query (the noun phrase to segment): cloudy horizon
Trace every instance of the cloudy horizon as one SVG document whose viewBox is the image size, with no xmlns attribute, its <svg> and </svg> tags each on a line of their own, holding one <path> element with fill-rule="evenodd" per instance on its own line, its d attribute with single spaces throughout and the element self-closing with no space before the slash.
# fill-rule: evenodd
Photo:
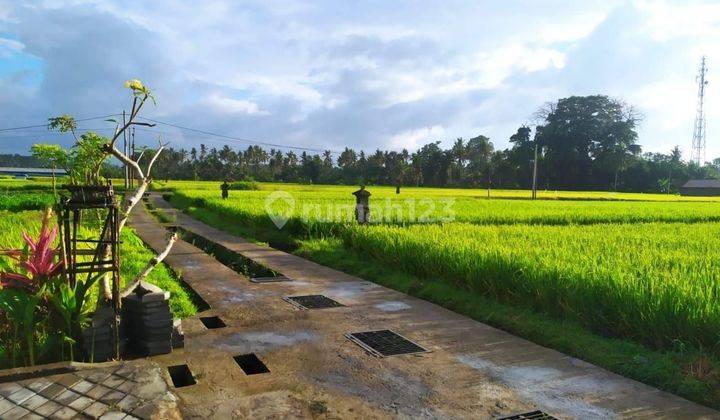
<svg viewBox="0 0 720 420">
<path fill-rule="evenodd" d="M 546 102 L 573 95 L 605 94 L 626 101 L 645 115 L 638 132 L 643 151 L 666 153 L 677 144 L 688 159 L 696 105 L 696 76 L 701 55 L 707 55 L 709 70 L 706 106 L 708 161 L 720 155 L 720 77 L 714 77 L 720 70 L 720 4 L 703 2 L 639 1 L 466 2 L 372 1 L 360 4 L 331 1 L 307 3 L 291 1 L 207 1 L 200 8 L 189 2 L 42 1 L 22 3 L 0 0 L 0 128 L 39 124 L 51 116 L 69 113 L 79 118 L 116 113 L 129 108 L 129 95 L 122 85 L 126 79 L 139 78 L 155 90 L 158 106 L 148 106 L 143 116 L 230 136 L 296 147 L 338 150 L 347 146 L 362 150 L 415 148 L 438 139 L 447 147 L 456 139 L 487 135 L 498 149 L 508 147 L 508 139 L 521 124 L 533 124 L 532 113 Z M 58 141 L 69 145 L 70 139 L 39 128 L 0 133 L 0 153 L 26 153 L 32 143 Z M 248 145 L 166 127 L 157 128 L 175 148 L 228 145 L 242 149 Z M 138 144 L 152 144 L 154 133 L 138 131 Z M 80 127 L 110 130 L 103 121 L 87 121 Z"/>
</svg>

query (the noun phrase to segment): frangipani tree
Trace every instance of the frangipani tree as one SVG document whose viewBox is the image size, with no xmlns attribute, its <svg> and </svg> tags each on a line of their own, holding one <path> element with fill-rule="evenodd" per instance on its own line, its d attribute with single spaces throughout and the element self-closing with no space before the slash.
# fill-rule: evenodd
<svg viewBox="0 0 720 420">
<path fill-rule="evenodd" d="M 109 139 L 90 132 L 77 136 L 77 124 L 75 119 L 67 114 L 49 119 L 48 128 L 71 133 L 76 141 L 75 145 L 63 155 L 52 145 L 34 145 L 33 150 L 37 156 L 55 164 L 63 163 L 73 185 L 96 185 L 101 183 L 100 172 L 105 161 L 112 156 L 131 168 L 138 181 L 137 187 L 131 191 L 127 191 L 120 210 L 119 231 L 123 230 L 134 208 L 140 201 L 152 181 L 151 174 L 153 165 L 167 144 L 159 140 L 157 147 L 145 165 L 141 164 L 142 154 L 135 156 L 126 154 L 117 147 L 117 142 L 132 125 L 151 126 L 154 125 L 137 121 L 138 116 L 146 103 L 150 101 L 155 105 L 155 99 L 151 90 L 138 79 L 125 81 L 125 87 L 132 92 L 132 107 L 128 116 L 123 122 L 113 119 L 106 120 L 115 124 L 114 134 Z M 166 246 L 162 252 L 152 259 L 136 278 L 134 283 L 144 279 L 167 255 L 177 239 L 177 234 L 172 234 L 169 239 Z M 111 299 L 111 290 L 108 278 L 103 278 L 101 286 L 105 299 Z"/>
</svg>

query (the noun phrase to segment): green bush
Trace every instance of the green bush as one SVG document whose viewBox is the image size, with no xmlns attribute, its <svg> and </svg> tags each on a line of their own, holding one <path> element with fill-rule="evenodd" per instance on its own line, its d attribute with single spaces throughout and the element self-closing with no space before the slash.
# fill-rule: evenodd
<svg viewBox="0 0 720 420">
<path fill-rule="evenodd" d="M 257 182 L 253 181 L 236 181 L 231 183 L 229 189 L 232 190 L 260 190 L 259 185 Z"/>
</svg>

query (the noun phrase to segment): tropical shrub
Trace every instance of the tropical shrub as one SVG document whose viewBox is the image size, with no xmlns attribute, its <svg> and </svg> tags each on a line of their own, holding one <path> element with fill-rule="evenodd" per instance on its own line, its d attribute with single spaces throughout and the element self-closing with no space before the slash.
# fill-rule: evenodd
<svg viewBox="0 0 720 420">
<path fill-rule="evenodd" d="M 229 189 L 232 190 L 259 190 L 260 188 L 258 183 L 254 181 L 237 181 L 230 183 Z"/>
</svg>

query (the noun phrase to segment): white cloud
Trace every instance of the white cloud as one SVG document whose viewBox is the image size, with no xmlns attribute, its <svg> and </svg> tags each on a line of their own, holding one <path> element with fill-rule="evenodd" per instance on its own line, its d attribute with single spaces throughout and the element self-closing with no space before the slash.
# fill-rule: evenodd
<svg viewBox="0 0 720 420">
<path fill-rule="evenodd" d="M 713 129 L 720 126 L 720 80 L 715 83 L 715 64 L 720 62 L 720 12 L 717 4 L 639 1 L 631 3 L 604 0 L 529 2 L 421 2 L 402 0 L 397 4 L 347 4 L 330 0 L 313 3 L 283 0 L 251 0 L 241 3 L 228 0 L 208 0 L 200 7 L 177 1 L 164 2 L 87 0 L 47 0 L 33 4 L 0 0 L 0 50 L 32 55 L 42 62 L 42 82 L 19 97 L 17 91 L 0 89 L 0 104 L 23 104 L 2 117 L 6 124 L 38 122 L 59 111 L 79 114 L 120 111 L 127 99 L 119 84 L 128 77 L 138 77 L 157 90 L 158 107 L 145 110 L 151 117 L 246 138 L 271 139 L 277 143 L 328 148 L 417 148 L 427 141 L 487 134 L 498 147 L 507 146 L 507 137 L 543 103 L 570 95 L 605 93 L 627 99 L 647 116 L 640 132 L 640 142 L 648 150 L 678 143 L 687 151 L 694 110 L 694 78 L 700 53 L 708 54 L 711 71 L 708 95 L 708 149 L 716 142 Z M 188 134 L 180 139 L 186 146 L 203 140 Z M 22 67 L 22 58 L 13 65 Z"/>
<path fill-rule="evenodd" d="M 234 114 L 257 115 L 269 115 L 270 113 L 265 110 L 261 110 L 257 104 L 251 101 L 246 100 L 242 100 L 224 97 L 219 94 L 213 94 L 206 98 L 205 103 L 217 111 L 224 114 Z"/>
<path fill-rule="evenodd" d="M 656 40 L 663 41 L 678 37 L 717 36 L 720 32 L 720 3 L 676 3 L 659 0 L 641 0 L 636 2 L 636 7 L 644 16 L 644 22 L 640 26 L 641 30 L 646 31 Z"/>
<path fill-rule="evenodd" d="M 423 145 L 430 141 L 441 140 L 445 134 L 445 129 L 441 126 L 436 125 L 431 127 L 424 127 L 406 130 L 391 136 L 388 143 L 387 148 L 391 150 L 400 150 L 404 148 L 410 151 L 414 151 L 418 149 Z"/>
<path fill-rule="evenodd" d="M 590 11 L 582 11 L 571 15 L 567 18 L 550 25 L 541 26 L 536 35 L 536 39 L 543 43 L 549 44 L 561 42 L 570 42 L 582 39 L 591 34 L 594 29 L 606 18 L 608 12 L 601 10 L 594 10 Z"/>
<path fill-rule="evenodd" d="M 23 43 L 13 39 L 4 38 L 0 37 L 0 49 L 4 49 L 9 50 L 16 52 L 21 52 L 24 48 L 25 47 Z"/>
</svg>

